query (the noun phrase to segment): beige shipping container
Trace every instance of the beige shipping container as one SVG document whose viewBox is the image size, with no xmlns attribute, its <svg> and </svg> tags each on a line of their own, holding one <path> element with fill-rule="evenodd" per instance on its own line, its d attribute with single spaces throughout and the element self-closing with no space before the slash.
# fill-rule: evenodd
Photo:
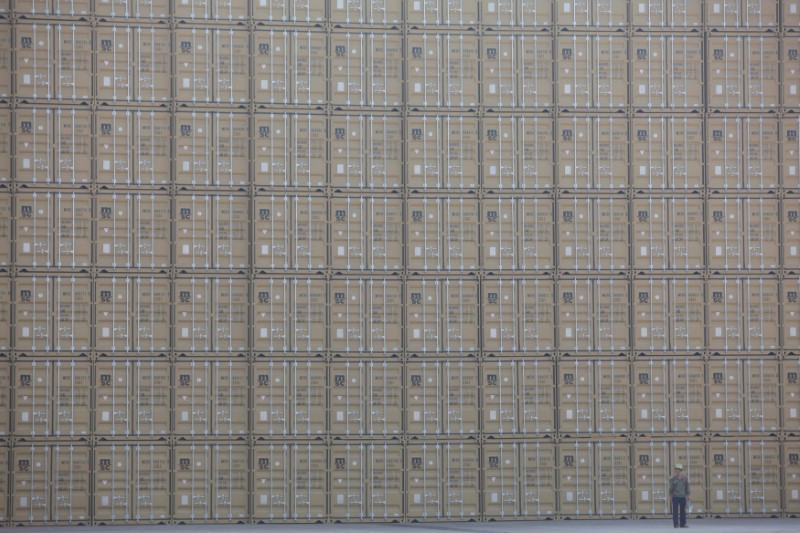
<svg viewBox="0 0 800 533">
<path fill-rule="evenodd" d="M 296 196 L 291 198 L 292 204 L 292 226 L 294 231 L 293 236 L 293 248 L 295 255 L 293 269 L 319 271 L 327 267 L 327 235 L 328 207 L 326 198 L 313 196 L 301 197 Z"/>
<path fill-rule="evenodd" d="M 403 214 L 403 202 L 401 198 L 379 197 L 349 197 L 330 200 L 331 219 L 330 228 L 331 233 L 330 266 L 335 270 L 388 270 L 397 271 L 403 267 L 403 244 L 402 240 Z"/>
<path fill-rule="evenodd" d="M 80 269 L 84 271 L 92 265 L 92 248 L 94 212 L 93 199 L 90 194 L 56 192 L 54 196 L 54 249 L 56 253 L 54 266 L 58 268 Z"/>
<path fill-rule="evenodd" d="M 703 76 L 702 37 L 697 35 L 673 34 L 671 35 L 635 35 L 630 42 L 635 54 L 632 58 L 631 103 L 636 109 L 645 110 L 657 109 L 682 110 L 686 112 L 703 110 Z"/>
<path fill-rule="evenodd" d="M 212 407 L 213 383 L 212 379 L 213 362 L 205 360 L 193 360 L 191 361 L 180 361 L 174 364 L 172 380 L 172 403 L 174 407 L 172 427 L 175 435 L 186 437 L 196 438 L 209 435 L 212 431 Z"/>
<path fill-rule="evenodd" d="M 779 61 L 778 38 L 773 36 L 753 35 L 720 36 L 710 35 L 706 40 L 707 66 L 707 100 L 709 108 L 713 110 L 744 109 L 774 109 L 778 107 L 780 96 L 778 92 Z"/>
<path fill-rule="evenodd" d="M 484 434 L 509 435 L 520 434 L 533 436 L 553 434 L 556 426 L 554 408 L 554 365 L 548 361 L 529 360 L 495 361 L 484 362 L 481 368 L 481 398 L 482 426 Z"/>
<path fill-rule="evenodd" d="M 14 48 L 14 42 L 12 36 L 11 25 L 5 25 L 0 31 L 0 98 L 7 98 L 11 96 L 12 92 L 12 73 L 13 69 L 12 60 L 12 51 Z"/>
<path fill-rule="evenodd" d="M 142 359 L 126 360 L 96 363 L 94 388 L 95 414 L 95 435 L 102 437 L 130 437 L 164 439 L 171 431 L 170 385 L 171 381 L 171 364 L 164 360 Z"/>
<path fill-rule="evenodd" d="M 292 165 L 291 184 L 298 187 L 322 187 L 327 181 L 327 166 L 326 161 L 328 132 L 325 117 L 321 115 L 300 115 L 296 114 L 291 117 L 292 125 Z"/>
<path fill-rule="evenodd" d="M 288 187 L 292 178 L 291 169 L 292 154 L 290 150 L 291 144 L 291 116 L 287 114 L 262 113 L 254 117 L 253 128 L 254 148 L 253 157 L 255 165 L 253 179 L 254 184 L 258 187 L 263 186 L 281 186 Z"/>
<path fill-rule="evenodd" d="M 365 161 L 364 165 L 366 177 L 365 181 L 371 187 L 378 187 L 388 189 L 398 189 L 402 187 L 403 165 L 403 151 L 402 147 L 403 135 L 403 126 L 402 119 L 397 116 L 383 114 L 376 116 L 370 115 L 367 124 L 367 142 L 365 146 Z"/>
<path fill-rule="evenodd" d="M 402 85 L 403 69 L 402 36 L 397 32 L 369 33 L 334 32 L 330 35 L 330 46 L 333 52 L 330 57 L 331 80 L 330 101 L 333 105 L 348 105 L 395 107 L 403 104 Z M 339 11 L 332 7 L 332 15 Z"/>
<path fill-rule="evenodd" d="M 494 109 L 521 107 L 526 108 L 548 108 L 553 105 L 552 72 L 553 63 L 552 56 L 552 42 L 548 39 L 541 39 L 536 35 L 506 36 L 500 34 L 482 39 L 482 62 L 481 66 L 482 80 L 482 103 Z"/>
<path fill-rule="evenodd" d="M 252 13 L 252 17 L 259 21 L 282 22 L 301 22 L 310 23 L 321 22 L 325 20 L 325 4 L 321 2 L 310 2 L 306 4 L 297 4 L 283 0 L 260 0 L 251 6 Z"/>
<path fill-rule="evenodd" d="M 78 360 L 63 361 L 65 360 L 58 360 L 53 363 L 54 376 L 53 383 L 54 387 L 53 406 L 53 432 L 56 437 L 67 437 L 83 440 L 87 439 L 92 433 L 91 420 L 91 398 L 92 394 L 91 365 L 88 361 Z"/>
<path fill-rule="evenodd" d="M 553 25 L 552 8 L 550 2 L 543 0 L 491 0 L 481 4 L 481 21 L 484 25 L 497 29 L 505 29 L 513 26 L 538 28 L 543 27 L 549 27 Z"/>
<path fill-rule="evenodd" d="M 228 355 L 235 355 L 247 352 L 249 344 L 249 307 L 250 285 L 248 279 L 238 278 L 213 278 L 213 312 L 214 328 L 213 343 L 214 351 Z"/>
<path fill-rule="evenodd" d="M 779 24 L 778 7 L 774 0 L 711 0 L 705 5 L 706 11 L 705 18 L 707 26 L 720 29 L 724 31 L 750 29 L 764 31 L 777 30 Z"/>
<path fill-rule="evenodd" d="M 557 23 L 560 27 L 577 28 L 591 27 L 608 29 L 623 28 L 628 25 L 627 3 L 623 0 L 614 0 L 602 5 L 597 5 L 584 0 L 561 0 L 555 4 L 557 16 Z"/>
<path fill-rule="evenodd" d="M 401 25 L 403 21 L 403 14 L 400 5 L 395 5 L 389 0 L 380 0 L 374 1 L 358 0 L 352 1 L 339 0 L 329 2 L 331 21 L 337 26 L 342 24 Z"/>
<path fill-rule="evenodd" d="M 213 398 L 212 403 L 212 430 L 214 436 L 226 436 L 232 439 L 237 438 L 241 440 L 248 435 L 249 413 L 249 372 L 250 368 L 247 362 L 227 359 L 214 361 L 212 365 L 213 374 L 212 389 Z"/>
<path fill-rule="evenodd" d="M 702 16 L 703 6 L 689 0 L 648 0 L 638 2 L 631 5 L 631 24 L 638 30 L 645 29 L 649 30 L 658 29 L 680 30 L 699 29 L 702 25 Z"/>
<path fill-rule="evenodd" d="M 53 79 L 55 84 L 54 98 L 61 100 L 86 101 L 91 99 L 93 95 L 93 53 L 92 30 L 89 26 L 81 26 L 62 24 L 53 25 L 53 47 L 52 54 L 54 65 Z M 18 70 L 26 71 L 25 66 L 20 70 L 18 62 Z"/>
<path fill-rule="evenodd" d="M 800 268 L 800 235 L 800 200 L 796 199 L 785 198 L 782 202 L 781 209 L 781 220 L 780 227 L 782 232 L 780 241 L 782 245 L 782 264 L 784 268 L 791 271 L 795 271 Z"/>
<path fill-rule="evenodd" d="M 0 391 L 0 409 L 2 409 L 2 414 L 0 414 L 0 437 L 4 438 L 11 433 L 11 404 L 13 380 L 11 373 L 12 369 L 10 363 L 3 361 L 0 365 L 0 387 L 2 387 L 2 391 Z M 0 493 L 7 492 L 7 489 L 0 491 Z M 3 452 L 0 455 L 0 460 L 2 458 Z M 2 515 L 6 512 L 2 510 Z M 4 486 L 0 483 L 0 487 Z"/>
<path fill-rule="evenodd" d="M 556 512 L 556 490 L 557 470 L 556 447 L 553 443 L 541 442 L 530 443 L 522 442 L 520 448 L 521 457 L 520 462 L 521 500 L 520 515 L 528 518 L 545 519 L 554 516 Z"/>
<path fill-rule="evenodd" d="M 134 184 L 134 161 L 133 157 L 134 137 L 134 123 L 135 113 L 129 110 L 103 109 L 95 111 L 94 118 L 94 147 L 96 160 L 95 173 L 95 181 L 101 187 L 130 186 Z"/>
<path fill-rule="evenodd" d="M 423 352 L 436 352 L 440 350 L 443 335 L 440 318 L 442 310 L 441 293 L 442 282 L 438 279 L 408 279 L 405 284 L 405 303 L 404 307 L 406 331 L 405 340 L 405 347 L 406 351 Z"/>
<path fill-rule="evenodd" d="M 520 129 L 519 136 L 521 147 L 519 151 L 520 161 L 518 165 L 521 175 L 519 183 L 519 188 L 537 190 L 542 189 L 551 190 L 554 186 L 553 163 L 553 122 L 550 118 L 528 117 L 523 116 L 519 120 Z M 484 172 L 484 180 L 487 174 Z"/>
<path fill-rule="evenodd" d="M 481 161 L 481 177 L 484 188 L 496 192 L 520 190 L 551 190 L 553 186 L 553 123 L 551 119 L 543 117 L 507 117 L 498 114 L 496 118 L 484 118 L 482 124 Z"/>
<path fill-rule="evenodd" d="M 670 378 L 673 374 L 669 359 L 639 359 L 633 362 L 632 370 L 632 387 L 633 427 L 637 434 L 658 433 L 667 433 L 670 429 L 670 391 Z M 665 464 L 666 474 L 670 472 L 669 465 Z M 705 397 L 698 398 L 703 401 Z M 636 501 L 648 501 L 645 499 Z M 656 503 L 655 498 L 651 502 Z"/>
<path fill-rule="evenodd" d="M 132 434 L 132 430 L 134 415 L 132 409 L 133 387 L 133 367 L 130 360 L 118 360 L 95 362 L 92 386 L 92 403 L 94 407 L 94 417 L 92 421 L 92 426 L 94 434 L 101 437 L 108 436 L 124 436 Z M 103 507 L 112 506 L 117 502 L 108 502 Z"/>
<path fill-rule="evenodd" d="M 402 316 L 403 288 L 402 283 L 396 280 L 378 279 L 368 279 L 365 287 L 366 293 L 365 297 L 366 309 L 365 313 L 367 322 L 365 328 L 366 336 L 365 340 L 367 350 L 374 353 L 397 353 L 401 351 L 403 343 Z"/>
<path fill-rule="evenodd" d="M 778 361 L 747 358 L 744 362 L 743 368 L 744 372 L 745 404 L 745 425 L 748 432 L 774 433 L 780 430 L 780 389 L 781 375 Z"/>
<path fill-rule="evenodd" d="M 594 515 L 596 502 L 594 481 L 595 467 L 594 441 L 570 441 L 564 440 L 557 445 L 558 465 L 557 474 L 559 478 L 557 495 L 559 514 L 563 517 L 590 517 Z"/>
<path fill-rule="evenodd" d="M 432 25 L 461 26 L 475 26 L 479 19 L 479 6 L 467 0 L 455 0 L 451 1 L 441 0 L 430 0 L 409 2 L 406 8 L 406 21 L 415 27 L 419 25 L 428 26 Z"/>
<path fill-rule="evenodd" d="M 477 199 L 469 198 L 452 198 L 424 197 L 409 199 L 406 203 L 406 208 L 410 213 L 410 221 L 406 226 L 407 266 L 411 269 L 419 271 L 434 270 L 468 270 L 477 269 L 479 262 L 479 245 L 478 238 L 479 204 Z"/>
<path fill-rule="evenodd" d="M 182 188 L 195 187 L 206 187 L 214 185 L 213 147 L 213 125 L 215 114 L 211 112 L 179 111 L 174 114 L 175 126 L 175 184 Z"/>
<path fill-rule="evenodd" d="M 441 153 L 443 149 L 443 121 L 441 116 L 421 115 L 423 116 L 409 116 L 405 119 L 406 129 L 405 156 L 407 169 L 406 178 L 408 185 L 416 191 L 420 189 L 440 189 L 448 187 L 443 178 L 444 174 L 442 164 Z M 460 185 L 457 181 L 455 186 Z"/>
<path fill-rule="evenodd" d="M 269 31 L 256 27 L 253 35 L 254 65 L 254 100 L 258 103 L 309 105 L 322 106 L 327 100 L 327 37 L 325 33 L 316 31 L 294 31 L 270 29 Z M 291 6 L 299 10 L 300 6 Z M 307 6 L 313 8 L 317 6 Z"/>
<path fill-rule="evenodd" d="M 633 515 L 633 503 L 631 499 L 632 483 L 632 476 L 631 445 L 626 442 L 601 442 L 595 443 L 595 479 L 596 513 L 598 517 L 628 517 Z"/>
<path fill-rule="evenodd" d="M 403 492 L 402 488 L 403 450 L 400 445 L 377 444 L 344 444 L 331 446 L 329 467 L 331 492 L 330 499 L 330 516 L 337 521 L 351 521 L 384 519 L 388 521 L 400 520 L 403 515 Z"/>
<path fill-rule="evenodd" d="M 135 235 L 131 230 L 135 227 L 134 214 L 135 210 L 134 203 L 136 198 L 129 193 L 122 194 L 102 192 L 98 192 L 95 196 L 94 222 L 96 234 L 94 246 L 95 250 L 94 259 L 94 264 L 104 270 L 122 268 L 132 268 L 135 246 Z"/>
<path fill-rule="evenodd" d="M 169 446 L 156 445 L 150 444 L 146 445 L 137 443 L 133 448 L 133 469 L 134 477 L 132 505 L 134 519 L 138 522 L 151 523 L 162 523 L 170 518 L 170 481 L 172 469 L 171 450 Z"/>
<path fill-rule="evenodd" d="M 213 233 L 212 210 L 216 197 L 208 194 L 195 195 L 183 194 L 175 197 L 175 220 L 174 263 L 176 267 L 184 269 L 207 269 L 212 268 L 212 243 Z"/>
<path fill-rule="evenodd" d="M 479 394 L 477 388 L 479 380 L 479 369 L 477 363 L 467 360 L 452 361 L 436 360 L 437 361 L 410 362 L 406 364 L 405 383 L 406 434 L 418 436 L 438 435 L 453 436 L 475 436 L 479 429 Z"/>
<path fill-rule="evenodd" d="M 66 444 L 58 444 L 51 446 L 52 466 L 52 520 L 57 523 L 86 525 L 91 518 L 90 509 L 91 491 L 90 493 L 91 461 L 90 456 L 91 450 L 89 446 Z"/>
<path fill-rule="evenodd" d="M 136 101 L 152 103 L 169 101 L 174 95 L 172 88 L 172 74 L 171 70 L 172 56 L 172 35 L 168 28 L 137 26 L 136 30 L 134 59 L 135 63 L 134 94 Z"/>
<path fill-rule="evenodd" d="M 708 445 L 708 467 L 710 484 L 709 488 L 710 498 L 708 511 L 714 516 L 720 516 L 730 514 L 745 514 L 747 509 L 746 490 L 746 469 L 745 462 L 746 450 L 742 441 L 724 439 L 726 440 L 712 440 Z"/>
<path fill-rule="evenodd" d="M 132 520 L 132 492 L 133 488 L 132 449 L 129 443 L 115 444 L 96 445 L 93 450 L 93 466 L 91 470 L 91 475 L 93 486 L 93 517 L 98 524 L 125 523 Z"/>
<path fill-rule="evenodd" d="M 630 365 L 622 362 L 597 360 L 595 366 L 595 404 L 596 420 L 594 432 L 620 435 L 629 433 L 631 429 L 631 384 Z M 616 499 L 607 501 L 621 501 Z"/>
<path fill-rule="evenodd" d="M 484 514 L 500 520 L 520 516 L 520 457 L 519 446 L 517 442 L 502 442 L 498 443 L 487 443 L 482 446 L 481 451 L 483 482 L 483 504 Z"/>
<path fill-rule="evenodd" d="M 135 224 L 132 231 L 134 240 L 134 266 L 138 268 L 164 271 L 172 264 L 171 255 L 172 242 L 171 231 L 172 209 L 171 200 L 168 195 L 144 194 L 137 194 L 133 197 L 134 203 L 134 218 Z"/>
<path fill-rule="evenodd" d="M 435 443 L 409 444 L 406 448 L 406 467 L 407 513 L 409 517 L 426 519 L 435 517 L 462 520 L 478 517 L 480 504 L 479 487 L 479 448 L 477 444 L 457 442 L 446 443 Z"/>
<path fill-rule="evenodd" d="M 177 101 L 199 103 L 209 103 L 213 101 L 213 62 L 214 46 L 212 41 L 214 33 L 210 28 L 199 27 L 187 28 L 182 27 L 175 30 L 173 34 L 173 55 L 174 59 L 173 72 L 174 96 Z"/>
<path fill-rule="evenodd" d="M 17 276 L 14 282 L 14 306 L 17 317 L 14 323 L 13 336 L 15 349 L 22 351 L 45 352 L 52 350 L 53 338 L 53 314 L 56 304 L 53 294 L 55 279 L 50 276 L 32 276 L 21 277 Z M 88 322 L 84 327 L 88 328 Z"/>
<path fill-rule="evenodd" d="M 12 341 L 12 303 L 15 299 L 10 277 L 0 278 L 0 349 L 5 350 L 11 349 Z"/>
<path fill-rule="evenodd" d="M 705 321 L 703 305 L 704 286 L 703 279 L 681 278 L 638 279 L 633 282 L 632 290 L 634 291 L 633 310 L 634 349 L 641 353 L 661 353 L 665 352 L 698 353 L 705 348 Z"/>
<path fill-rule="evenodd" d="M 174 334 L 174 350 L 181 352 L 212 352 L 212 294 L 213 290 L 210 278 L 199 278 L 193 277 L 182 277 L 174 280 L 174 297 L 173 301 L 174 315 L 174 321 L 172 325 Z"/>
<path fill-rule="evenodd" d="M 219 269 L 234 270 L 240 273 L 249 266 L 250 227 L 250 199 L 245 196 L 223 195 L 215 195 L 214 200 L 213 224 L 214 240 L 212 259 L 214 268 Z"/>
<path fill-rule="evenodd" d="M 519 312 L 520 319 L 521 349 L 526 352 L 550 352 L 555 346 L 555 334 L 553 326 L 555 321 L 553 304 L 555 296 L 555 287 L 552 282 L 544 280 L 532 280 L 522 279 L 520 288 L 521 292 L 519 301 L 521 308 Z"/>
<path fill-rule="evenodd" d="M 634 268 L 641 271 L 665 271 L 684 270 L 698 272 L 705 267 L 704 202 L 700 199 L 672 197 L 662 198 L 635 198 L 630 204 L 636 215 L 631 218 L 632 247 L 634 255 L 633 264 Z"/>
<path fill-rule="evenodd" d="M 293 351 L 308 352 L 321 352 L 326 350 L 328 324 L 327 303 L 327 288 L 324 280 L 307 278 L 305 279 L 291 279 L 291 295 L 292 325 L 290 343 Z"/>
<path fill-rule="evenodd" d="M 170 447 L 161 445 L 143 445 L 136 442 L 123 445 L 114 444 L 94 447 L 95 467 L 93 471 L 94 483 L 94 518 L 104 523 L 119 522 L 153 523 L 169 519 L 169 496 L 170 458 L 171 452 Z"/>
<path fill-rule="evenodd" d="M 131 26 L 113 26 L 98 26 L 94 32 L 95 45 L 94 49 L 95 53 L 96 85 L 94 95 L 98 100 L 128 102 L 134 100 L 135 74 L 135 59 L 138 48 L 135 39 L 137 35 L 136 28 Z M 111 4 L 112 10 L 118 2 L 104 1 L 100 0 L 98 10 Z"/>
<path fill-rule="evenodd" d="M 443 131 L 444 137 L 442 146 L 443 150 L 442 179 L 448 189 L 454 188 L 463 190 L 477 188 L 480 169 L 479 155 L 480 151 L 479 145 L 480 129 L 477 119 L 469 116 L 453 116 L 447 115 L 443 121 Z"/>
<path fill-rule="evenodd" d="M 708 387 L 708 415 L 707 428 L 718 436 L 723 436 L 727 433 L 745 432 L 745 392 L 743 364 L 741 359 L 727 359 L 720 360 L 713 360 L 708 362 L 707 371 L 709 376 Z"/>
<path fill-rule="evenodd" d="M 20 98 L 47 99 L 55 98 L 56 90 L 56 84 L 53 77 L 53 56 L 55 52 L 54 34 L 53 27 L 49 24 L 23 24 L 19 25 L 15 32 L 16 78 L 15 94 Z"/>
<path fill-rule="evenodd" d="M 559 346 L 565 351 L 575 352 L 596 351 L 623 351 L 629 349 L 629 284 L 611 279 L 585 279 L 563 280 L 558 282 L 559 300 Z"/>
<path fill-rule="evenodd" d="M 11 111 L 10 109 L 2 109 L 0 112 L 0 127 L 4 133 L 0 133 L 0 171 L 3 175 L 0 178 L 0 184 L 5 185 L 11 181 L 12 158 L 12 141 L 13 137 L 12 132 L 14 129 Z"/>
<path fill-rule="evenodd" d="M 402 141 L 402 125 L 400 116 L 380 115 L 376 126 L 374 115 L 352 116 L 348 114 L 332 116 L 330 126 L 332 133 L 330 150 L 332 155 L 330 166 L 331 185 L 338 189 L 356 188 L 361 189 L 388 188 L 397 188 L 401 186 L 400 145 Z"/>
<path fill-rule="evenodd" d="M 707 304 L 708 322 L 708 346 L 712 349 L 722 351 L 746 350 L 750 352 L 770 352 L 777 349 L 778 331 L 778 305 L 779 297 L 777 280 L 765 278 L 748 278 L 725 279 L 709 279 L 707 291 L 711 296 L 711 301 Z"/>
<path fill-rule="evenodd" d="M 670 462 L 670 442 L 658 439 L 645 442 L 638 442 L 632 445 L 632 453 L 631 464 L 633 468 L 633 488 L 634 496 L 633 501 L 637 516 L 664 517 L 671 515 L 671 499 L 669 495 L 669 480 L 672 476 L 672 466 Z M 701 492 L 695 489 L 695 493 Z"/>
<path fill-rule="evenodd" d="M 406 51 L 408 74 L 406 81 L 406 95 L 408 103 L 412 108 L 436 106 L 468 108 L 479 105 L 479 48 L 478 37 L 472 33 L 427 34 L 411 33 L 406 38 Z"/>
<path fill-rule="evenodd" d="M 777 119 L 758 117 L 746 117 L 726 118 L 712 117 L 707 120 L 708 135 L 706 141 L 706 156 L 708 168 L 708 186 L 717 190 L 740 189 L 753 190 L 751 189 L 772 190 L 778 186 L 778 159 L 777 148 L 779 136 Z"/>
<path fill-rule="evenodd" d="M 591 434 L 595 429 L 596 408 L 595 393 L 597 388 L 595 366 L 595 361 L 573 359 L 559 364 L 556 385 L 558 401 L 558 427 L 560 433 L 569 436 L 574 436 L 580 434 Z"/>
<path fill-rule="evenodd" d="M 677 433 L 698 434 L 704 431 L 706 427 L 706 368 L 702 361 L 684 358 L 669 360 L 670 370 L 669 382 L 670 392 L 670 431 Z"/>
<path fill-rule="evenodd" d="M 152 277 L 136 277 L 133 288 L 134 294 L 133 330 L 135 334 L 133 345 L 137 353 L 162 353 L 169 352 L 171 348 L 171 336 L 170 332 L 172 293 L 170 280 L 166 278 L 150 276 Z"/>
<path fill-rule="evenodd" d="M 293 205 L 292 199 L 287 196 L 255 196 L 254 201 L 253 212 L 254 226 L 254 240 L 253 262 L 255 267 L 259 269 L 288 269 L 295 266 L 295 256 L 291 242 L 291 209 Z M 322 238 L 326 237 L 323 231 Z"/>
<path fill-rule="evenodd" d="M 212 169 L 212 178 L 215 186 L 234 188 L 241 190 L 250 183 L 250 165 L 249 161 L 250 149 L 250 117 L 243 113 L 225 113 L 219 112 L 214 114 L 214 161 Z"/>
<path fill-rule="evenodd" d="M 232 522 L 241 523 L 249 518 L 249 501 L 250 449 L 247 445 L 226 443 L 224 444 L 215 444 L 212 450 L 213 454 L 213 486 L 214 498 L 211 505 L 212 516 L 216 522 Z"/>
<path fill-rule="evenodd" d="M 782 335 L 781 340 L 783 346 L 789 346 L 796 345 L 796 340 L 800 334 L 800 308 L 798 308 L 798 293 L 800 293 L 800 280 L 796 277 L 790 278 L 788 276 L 781 281 L 781 319 Z M 796 349 L 790 349 L 790 354 L 798 355 Z"/>
<path fill-rule="evenodd" d="M 15 435 L 35 438 L 52 435 L 52 414 L 53 380 L 52 362 L 48 360 L 44 361 L 26 360 L 14 365 L 13 372 L 14 386 L 12 395 L 14 407 L 13 431 Z"/>
<path fill-rule="evenodd" d="M 780 262 L 779 255 L 779 207 L 777 199 L 751 198 L 715 198 L 708 201 L 709 265 L 713 270 L 724 269 L 773 270 L 777 268 Z"/>
<path fill-rule="evenodd" d="M 14 233 L 12 229 L 13 212 L 12 205 L 12 194 L 8 191 L 3 191 L 0 195 L 0 269 L 5 270 L 10 268 L 12 261 L 12 254 Z M 10 304 L 10 296 L 6 295 Z M 3 338 L 1 334 L 0 338 Z"/>
<path fill-rule="evenodd" d="M 173 519 L 184 522 L 193 522 L 199 520 L 209 520 L 214 517 L 212 509 L 216 501 L 212 493 L 213 485 L 207 481 L 212 479 L 213 460 L 212 456 L 213 446 L 206 443 L 197 442 L 189 444 L 178 444 L 173 447 L 173 460 L 171 467 L 173 492 L 172 499 Z"/>
<path fill-rule="evenodd" d="M 568 198 L 559 202 L 558 207 L 561 216 L 558 224 L 559 254 L 559 266 L 567 271 L 588 270 L 626 271 L 629 265 L 628 203 L 615 198 Z"/>
<path fill-rule="evenodd" d="M 628 188 L 628 138 L 629 128 L 627 119 L 608 117 L 573 116 L 558 119 L 557 128 L 560 133 L 556 138 L 558 145 L 557 158 L 557 170 L 560 177 L 557 184 L 559 188 L 577 190 L 617 191 Z"/>
<path fill-rule="evenodd" d="M 26 108 L 15 109 L 14 118 L 15 128 L 14 142 L 16 146 L 16 156 L 13 162 L 16 174 L 16 182 L 32 186 L 52 184 L 56 173 L 54 161 L 54 154 L 55 130 L 53 109 L 45 109 L 36 107 Z"/>
<path fill-rule="evenodd" d="M 630 142 L 631 148 L 632 186 L 639 190 L 700 190 L 703 186 L 703 132 L 704 124 L 700 116 L 664 116 L 648 115 L 634 117 L 631 121 L 631 129 Z"/>
<path fill-rule="evenodd" d="M 249 32 L 235 29 L 222 29 L 216 28 L 214 32 L 214 43 L 212 56 L 214 67 L 214 88 L 213 101 L 219 104 L 236 105 L 242 105 L 250 101 L 250 56 L 251 44 Z M 227 20 L 246 18 L 247 10 L 246 6 L 239 6 L 228 0 L 214 0 L 214 10 L 219 11 L 224 7 L 227 12 L 224 17 Z M 222 18 L 223 13 L 216 12 L 216 18 Z"/>
<path fill-rule="evenodd" d="M 133 148 L 133 184 L 143 187 L 152 188 L 165 188 L 172 183 L 172 157 L 171 153 L 172 124 L 173 118 L 169 113 L 158 111 L 145 111 L 137 110 L 133 116 L 133 131 L 134 135 Z"/>
<path fill-rule="evenodd" d="M 291 485 L 286 481 L 291 479 L 292 467 L 290 456 L 292 449 L 291 444 L 285 443 L 256 444 L 252 446 L 251 481 L 251 506 L 253 518 L 259 523 L 271 521 L 290 519 Z"/>
<path fill-rule="evenodd" d="M 628 107 L 628 74 L 627 69 L 628 57 L 627 40 L 624 36 L 608 33 L 562 36 L 557 39 L 556 70 L 557 101 L 560 108 L 572 110 L 591 109 L 618 110 Z"/>
<path fill-rule="evenodd" d="M 52 500 L 50 488 L 54 476 L 51 455 L 52 447 L 43 445 L 14 446 L 11 451 L 11 469 L 13 473 L 11 477 L 11 519 L 13 523 L 48 523 L 51 519 L 51 508 Z"/>
<path fill-rule="evenodd" d="M 265 278 L 259 277 L 252 280 L 251 297 L 253 308 L 253 343 L 258 352 L 284 352 L 289 350 L 290 330 L 290 313 L 291 305 L 290 296 L 291 280 L 287 278 Z"/>
<path fill-rule="evenodd" d="M 261 360 L 254 362 L 251 373 L 253 396 L 252 419 L 252 430 L 257 439 L 275 436 L 316 437 L 327 432 L 327 370 L 324 362 L 317 360 L 304 360 L 276 359 L 268 361 Z"/>
<path fill-rule="evenodd" d="M 800 48 L 800 38 L 785 36 L 782 46 L 781 66 L 782 92 L 781 96 L 783 105 L 786 108 L 796 107 L 800 106 L 798 102 L 798 73 L 800 69 L 798 62 L 798 48 Z M 788 18 L 786 11 L 792 9 L 791 4 L 784 9 L 782 17 Z M 784 20 L 784 28 L 788 25 Z"/>
<path fill-rule="evenodd" d="M 327 479 L 328 449 L 321 444 L 292 444 L 292 467 L 289 479 L 293 480 L 293 499 L 290 505 L 290 515 L 294 520 L 319 521 L 326 517 L 327 505 L 327 497 L 326 493 Z"/>
<path fill-rule="evenodd" d="M 55 130 L 54 131 L 53 162 L 54 176 L 51 180 L 60 185 L 67 185 L 84 188 L 91 183 L 92 119 L 91 113 L 85 110 L 65 109 L 56 109 L 53 116 Z"/>
<path fill-rule="evenodd" d="M 747 513 L 751 515 L 766 515 L 772 517 L 779 516 L 782 509 L 781 492 L 781 456 L 780 443 L 774 440 L 748 440 L 744 442 L 746 457 L 746 484 L 745 491 L 747 495 Z"/>
<path fill-rule="evenodd" d="M 795 440 L 787 440 L 781 446 L 781 466 L 784 471 L 783 482 L 784 482 L 783 501 L 782 501 L 785 511 L 795 517 L 800 501 L 800 472 L 798 472 L 798 466 L 800 466 L 800 455 L 797 451 L 798 442 Z"/>
</svg>

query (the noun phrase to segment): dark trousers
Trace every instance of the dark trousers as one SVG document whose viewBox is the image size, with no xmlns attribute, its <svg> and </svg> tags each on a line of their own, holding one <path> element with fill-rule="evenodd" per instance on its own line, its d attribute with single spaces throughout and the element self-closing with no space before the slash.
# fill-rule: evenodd
<svg viewBox="0 0 800 533">
<path fill-rule="evenodd" d="M 681 526 L 681 527 L 686 525 L 686 497 L 673 497 L 672 500 L 673 522 L 674 526 Z"/>
</svg>

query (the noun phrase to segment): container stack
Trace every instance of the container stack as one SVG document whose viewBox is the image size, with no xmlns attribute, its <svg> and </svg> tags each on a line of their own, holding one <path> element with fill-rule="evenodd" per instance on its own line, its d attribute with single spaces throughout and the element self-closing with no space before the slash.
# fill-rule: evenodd
<svg viewBox="0 0 800 533">
<path fill-rule="evenodd" d="M 800 0 L 419 0 L 214 1 L 10 0 L 0 5 L 0 525 L 333 522 L 653 518 L 669 516 L 668 481 L 676 461 L 687 467 L 695 517 L 796 517 L 800 512 L 800 195 Z"/>
</svg>

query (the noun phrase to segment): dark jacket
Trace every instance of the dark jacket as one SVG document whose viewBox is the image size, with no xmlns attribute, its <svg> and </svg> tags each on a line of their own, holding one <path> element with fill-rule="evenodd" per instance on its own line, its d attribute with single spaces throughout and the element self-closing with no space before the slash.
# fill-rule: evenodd
<svg viewBox="0 0 800 533">
<path fill-rule="evenodd" d="M 687 477 L 679 477 L 676 475 L 671 478 L 669 484 L 669 493 L 671 497 L 688 497 L 690 494 L 690 489 L 688 479 Z"/>
</svg>

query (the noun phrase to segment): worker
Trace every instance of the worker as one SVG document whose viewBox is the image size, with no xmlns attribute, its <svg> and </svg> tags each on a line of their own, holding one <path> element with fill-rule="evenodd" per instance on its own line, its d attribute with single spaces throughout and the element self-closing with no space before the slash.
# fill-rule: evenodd
<svg viewBox="0 0 800 533">
<path fill-rule="evenodd" d="M 673 522 L 674 528 L 689 528 L 686 524 L 686 507 L 687 501 L 690 497 L 690 490 L 688 478 L 683 473 L 683 464 L 675 464 L 675 475 L 669 480 L 669 494 L 672 502 L 673 518 Z"/>
</svg>

